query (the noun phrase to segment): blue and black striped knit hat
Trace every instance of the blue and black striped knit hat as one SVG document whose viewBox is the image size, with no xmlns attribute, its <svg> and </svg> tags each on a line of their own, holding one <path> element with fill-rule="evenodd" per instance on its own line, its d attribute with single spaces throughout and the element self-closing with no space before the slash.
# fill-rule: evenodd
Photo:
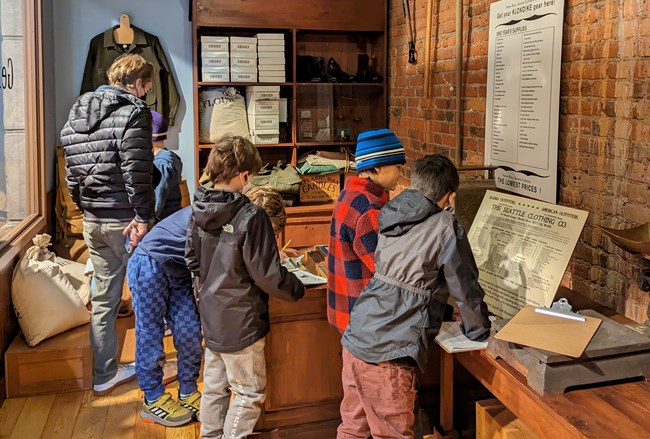
<svg viewBox="0 0 650 439">
<path fill-rule="evenodd" d="M 373 168 L 391 165 L 402 165 L 406 163 L 405 151 L 401 143 L 392 130 L 382 129 L 370 130 L 360 133 L 358 137 L 355 158 L 357 172 L 361 172 Z"/>
</svg>

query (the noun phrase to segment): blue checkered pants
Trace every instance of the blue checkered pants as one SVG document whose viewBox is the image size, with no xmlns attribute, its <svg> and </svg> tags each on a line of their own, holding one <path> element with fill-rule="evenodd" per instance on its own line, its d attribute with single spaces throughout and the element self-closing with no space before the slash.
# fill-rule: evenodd
<svg viewBox="0 0 650 439">
<path fill-rule="evenodd" d="M 155 400 L 164 393 L 162 365 L 164 361 L 163 335 L 165 318 L 172 332 L 178 360 L 178 377 L 180 394 L 188 394 L 197 390 L 197 384 L 203 352 L 201 326 L 190 276 L 179 278 L 171 276 L 164 271 L 155 260 L 144 254 L 134 253 L 128 262 L 127 277 L 132 299 L 136 322 L 136 369 L 139 385 L 148 401 Z"/>
</svg>

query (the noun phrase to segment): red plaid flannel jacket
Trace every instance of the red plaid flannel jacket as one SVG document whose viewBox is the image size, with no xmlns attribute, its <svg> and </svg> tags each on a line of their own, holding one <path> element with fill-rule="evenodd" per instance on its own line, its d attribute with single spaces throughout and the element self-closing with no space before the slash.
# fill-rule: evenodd
<svg viewBox="0 0 650 439">
<path fill-rule="evenodd" d="M 330 238 L 328 250 L 328 293 L 327 298 L 329 323 L 341 333 L 345 331 L 349 321 L 349 316 L 356 300 L 363 289 L 370 281 L 375 271 L 374 256 L 378 238 L 378 216 L 380 210 L 388 200 L 388 195 L 382 187 L 364 178 L 353 176 L 346 180 L 344 189 L 334 207 L 330 231 Z"/>
</svg>

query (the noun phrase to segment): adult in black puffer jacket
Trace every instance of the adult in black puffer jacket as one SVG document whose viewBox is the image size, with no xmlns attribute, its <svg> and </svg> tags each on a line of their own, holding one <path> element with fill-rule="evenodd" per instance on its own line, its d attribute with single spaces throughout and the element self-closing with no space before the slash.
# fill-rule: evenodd
<svg viewBox="0 0 650 439">
<path fill-rule="evenodd" d="M 134 377 L 134 367 L 118 367 L 116 358 L 117 340 L 115 325 L 129 253 L 126 247 L 134 247 L 143 237 L 154 214 L 154 196 L 152 184 L 153 156 L 151 126 L 151 114 L 146 104 L 138 98 L 145 95 L 151 86 L 153 67 L 139 55 L 127 54 L 117 58 L 108 71 L 110 86 L 101 86 L 94 92 L 85 93 L 74 104 L 61 136 L 66 165 L 66 179 L 72 198 L 84 214 L 84 236 L 94 268 L 94 284 L 92 296 L 91 338 L 94 360 L 94 392 L 99 395 L 110 392 L 114 387 Z M 125 247 L 125 235 L 128 243 Z"/>
</svg>

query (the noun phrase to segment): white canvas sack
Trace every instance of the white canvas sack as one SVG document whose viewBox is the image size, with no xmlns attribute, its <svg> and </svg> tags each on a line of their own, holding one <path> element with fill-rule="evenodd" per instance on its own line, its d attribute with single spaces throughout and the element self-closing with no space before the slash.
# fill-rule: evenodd
<svg viewBox="0 0 650 439">
<path fill-rule="evenodd" d="M 13 305 L 21 328 L 28 345 L 33 346 L 48 338 L 72 328 L 89 322 L 90 314 L 85 304 L 89 301 L 89 287 L 90 279 L 83 274 L 84 265 L 58 257 L 46 248 L 50 245 L 51 236 L 43 234 L 33 238 L 34 246 L 30 247 L 14 269 L 11 292 Z"/>
<path fill-rule="evenodd" d="M 245 99 L 235 87 L 220 87 L 218 88 L 210 88 L 203 90 L 199 99 L 199 139 L 200 143 L 215 143 L 226 135 L 242 136 L 247 139 L 251 139 L 249 131 Z"/>
</svg>

